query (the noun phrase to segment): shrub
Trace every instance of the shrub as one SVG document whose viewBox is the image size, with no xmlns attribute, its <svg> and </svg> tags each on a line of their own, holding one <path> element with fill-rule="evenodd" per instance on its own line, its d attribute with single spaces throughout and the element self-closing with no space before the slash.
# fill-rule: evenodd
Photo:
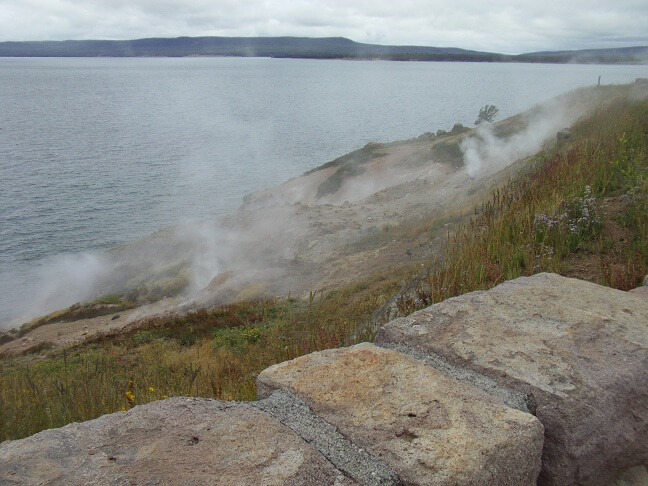
<svg viewBox="0 0 648 486">
<path fill-rule="evenodd" d="M 484 122 L 489 123 L 493 122 L 498 113 L 499 113 L 499 109 L 494 105 L 487 104 L 480 109 L 478 116 L 475 122 L 475 125 L 479 125 Z"/>
<path fill-rule="evenodd" d="M 143 330 L 145 331 L 140 331 L 135 334 L 132 339 L 133 343 L 137 346 L 144 344 L 149 343 L 154 339 L 153 331 Z"/>
<path fill-rule="evenodd" d="M 253 344 L 259 341 L 263 335 L 261 330 L 256 327 L 240 327 L 238 328 L 234 328 L 218 329 L 214 331 L 215 336 L 212 341 L 213 346 L 216 348 L 227 346 L 231 348 L 238 348 L 247 345 Z"/>
</svg>

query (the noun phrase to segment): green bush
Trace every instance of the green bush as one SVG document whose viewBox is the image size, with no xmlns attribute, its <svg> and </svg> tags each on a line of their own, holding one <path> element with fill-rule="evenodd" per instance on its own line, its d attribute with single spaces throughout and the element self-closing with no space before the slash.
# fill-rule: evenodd
<svg viewBox="0 0 648 486">
<path fill-rule="evenodd" d="M 144 344 L 149 343 L 154 339 L 154 335 L 152 331 L 151 331 L 143 330 L 145 331 L 140 331 L 135 334 L 132 339 L 134 344 L 137 346 Z"/>
<path fill-rule="evenodd" d="M 236 328 L 218 329 L 214 331 L 215 336 L 212 341 L 213 346 L 217 348 L 225 346 L 232 348 L 237 348 L 258 342 L 262 338 L 262 333 L 260 329 L 256 327 L 240 327 Z"/>
</svg>

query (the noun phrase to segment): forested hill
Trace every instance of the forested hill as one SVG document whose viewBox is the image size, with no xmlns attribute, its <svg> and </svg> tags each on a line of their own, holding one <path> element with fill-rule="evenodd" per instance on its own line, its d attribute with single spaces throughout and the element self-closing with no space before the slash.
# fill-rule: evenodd
<svg viewBox="0 0 648 486">
<path fill-rule="evenodd" d="M 262 37 L 180 37 L 178 38 L 152 38 L 120 41 L 98 40 L 45 41 L 27 42 L 0 42 L 0 56 L 51 56 L 72 57 L 95 56 L 133 57 L 142 56 L 232 56 L 255 57 L 320 58 L 401 59 L 407 60 L 414 59 L 428 60 L 445 59 L 473 59 L 498 60 L 501 55 L 453 48 L 422 47 L 416 46 L 386 46 L 358 43 L 345 38 Z"/>
<path fill-rule="evenodd" d="M 437 61 L 529 62 L 549 62 L 558 63 L 573 62 L 596 63 L 648 63 L 648 47 L 572 51 L 540 52 L 518 55 L 509 55 L 447 47 L 407 46 L 389 46 L 359 43 L 342 37 L 322 38 L 284 37 L 179 37 L 175 38 L 151 38 L 132 40 L 83 40 L 0 42 L 0 57 L 141 57 L 150 56 L 171 57 L 204 56 L 272 57 L 283 58 L 344 59 L 371 59 Z"/>
<path fill-rule="evenodd" d="M 542 62 L 559 62 L 596 63 L 627 63 L 648 64 L 648 46 L 637 46 L 633 47 L 602 49 L 568 50 L 566 51 L 548 51 L 523 54 L 517 57 L 526 62 L 533 62 L 534 59 L 542 59 Z"/>
</svg>

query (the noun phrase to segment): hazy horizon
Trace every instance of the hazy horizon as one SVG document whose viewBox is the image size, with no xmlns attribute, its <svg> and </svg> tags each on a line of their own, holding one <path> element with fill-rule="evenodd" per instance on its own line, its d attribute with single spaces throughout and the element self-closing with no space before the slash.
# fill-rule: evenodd
<svg viewBox="0 0 648 486">
<path fill-rule="evenodd" d="M 514 55 L 541 52 L 563 52 L 593 50 L 618 49 L 644 48 L 648 49 L 648 40 L 643 44 L 635 44 L 621 45 L 610 47 L 596 47 L 598 48 L 575 46 L 558 49 L 548 49 L 541 48 L 530 51 L 520 52 L 512 54 L 503 52 L 499 52 L 482 49 L 478 47 L 467 48 L 454 45 L 405 44 L 392 44 L 376 42 L 366 42 L 360 41 L 344 36 L 314 36 L 288 35 L 275 35 L 265 36 L 261 35 L 241 36 L 209 35 L 182 35 L 121 38 L 84 38 L 48 39 L 8 40 L 0 40 L 0 43 L 5 42 L 66 42 L 89 41 L 104 41 L 127 42 L 152 39 L 171 39 L 194 38 L 231 38 L 254 39 L 268 38 L 269 39 L 283 38 L 304 39 L 345 39 L 360 44 L 364 44 L 389 47 L 425 47 L 445 49 L 459 49 L 478 52 L 509 55 Z"/>
<path fill-rule="evenodd" d="M 384 0 L 369 3 L 358 0 L 320 0 L 291 2 L 254 0 L 244 3 L 228 0 L 196 0 L 188 4 L 179 0 L 168 0 L 162 4 L 152 0 L 113 1 L 97 0 L 82 3 L 72 0 L 0 0 L 0 41 L 125 40 L 144 38 L 171 38 L 180 36 L 269 37 L 283 36 L 306 37 L 346 37 L 357 42 L 387 45 L 410 45 L 448 47 L 512 54 L 549 50 L 597 49 L 648 45 L 648 3 L 631 0 L 620 0 L 612 4 L 594 4 L 580 0 L 549 5 L 527 0 L 515 1 L 497 0 L 486 3 L 471 0 L 450 4 L 436 0 L 413 0 L 395 5 Z"/>
</svg>

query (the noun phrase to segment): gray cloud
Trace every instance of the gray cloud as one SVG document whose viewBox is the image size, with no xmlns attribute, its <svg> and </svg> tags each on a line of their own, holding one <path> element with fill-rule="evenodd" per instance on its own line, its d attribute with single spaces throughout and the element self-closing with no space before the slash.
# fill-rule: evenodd
<svg viewBox="0 0 648 486">
<path fill-rule="evenodd" d="M 318 37 L 325 36 L 344 36 L 360 42 L 446 46 L 511 53 L 543 50 L 612 47 L 648 44 L 648 4 L 645 0 L 587 1 L 582 0 L 541 2 L 526 0 L 515 1 L 505 0 L 451 2 L 436 0 L 367 1 L 363 0 L 252 0 L 245 2 L 225 0 L 79 0 L 0 0 L 0 40 L 127 39 L 156 36 L 171 37 L 186 35 L 263 36 L 289 35 Z"/>
</svg>

